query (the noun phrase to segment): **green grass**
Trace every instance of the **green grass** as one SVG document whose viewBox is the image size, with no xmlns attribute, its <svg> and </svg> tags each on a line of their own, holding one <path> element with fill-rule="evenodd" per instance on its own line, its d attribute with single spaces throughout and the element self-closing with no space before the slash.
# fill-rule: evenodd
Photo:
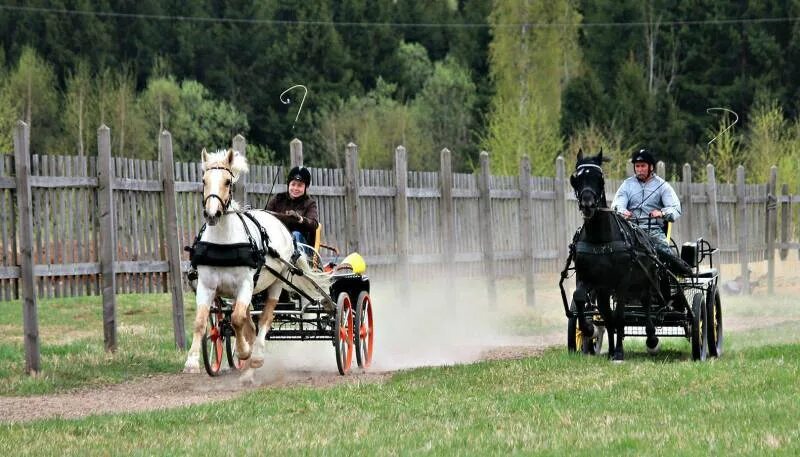
<svg viewBox="0 0 800 457">
<path fill-rule="evenodd" d="M 234 400 L 166 411 L 92 417 L 79 420 L 46 420 L 33 423 L 0 426 L 0 450 L 14 451 L 16 455 L 230 455 L 242 452 L 251 455 L 395 455 L 399 454 L 476 455 L 542 454 L 562 455 L 797 455 L 800 450 L 800 401 L 800 344 L 787 344 L 743 349 L 707 363 L 686 361 L 682 352 L 668 350 L 657 359 L 636 355 L 623 365 L 609 364 L 605 359 L 566 354 L 561 348 L 547 351 L 542 357 L 400 372 L 384 384 L 342 385 L 326 389 L 280 388 L 257 390 Z"/>
<path fill-rule="evenodd" d="M 172 329 L 171 301 L 167 294 L 121 295 L 117 296 L 118 351 L 112 354 L 104 350 L 102 319 L 102 302 L 100 297 L 61 298 L 39 301 L 39 329 L 42 373 L 34 378 L 25 374 L 21 303 L 0 301 L 0 395 L 29 395 L 61 391 L 77 387 L 115 383 L 153 373 L 174 373 L 181 369 L 185 354 L 176 349 Z M 193 320 L 193 301 L 186 300 L 188 323 Z"/>
</svg>

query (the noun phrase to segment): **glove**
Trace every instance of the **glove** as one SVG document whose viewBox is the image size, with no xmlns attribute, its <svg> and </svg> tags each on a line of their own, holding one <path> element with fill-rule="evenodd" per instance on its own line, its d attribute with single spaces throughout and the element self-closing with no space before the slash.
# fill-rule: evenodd
<svg viewBox="0 0 800 457">
<path fill-rule="evenodd" d="M 285 213 L 291 221 L 299 223 L 302 223 L 303 219 L 303 218 L 297 211 L 293 210 L 290 210 Z"/>
</svg>

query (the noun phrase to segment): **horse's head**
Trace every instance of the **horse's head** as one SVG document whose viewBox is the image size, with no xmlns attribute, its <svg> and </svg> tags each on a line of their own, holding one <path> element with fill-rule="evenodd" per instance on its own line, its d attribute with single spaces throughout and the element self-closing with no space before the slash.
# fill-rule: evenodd
<svg viewBox="0 0 800 457">
<path fill-rule="evenodd" d="M 202 152 L 203 186 L 203 215 L 208 225 L 214 226 L 221 216 L 230 209 L 238 209 L 237 203 L 232 200 L 233 186 L 241 174 L 247 172 L 248 168 L 245 157 L 237 151 L 230 149 L 226 151 L 222 150 L 209 154 L 204 148 Z"/>
<path fill-rule="evenodd" d="M 604 175 L 601 167 L 603 162 L 609 160 L 603 157 L 602 148 L 597 156 L 589 157 L 584 157 L 582 150 L 579 150 L 575 171 L 570 177 L 570 183 L 575 193 L 578 203 L 579 209 L 582 213 L 584 218 L 588 219 L 594 216 L 598 208 L 603 208 L 607 207 L 604 185 Z"/>
</svg>

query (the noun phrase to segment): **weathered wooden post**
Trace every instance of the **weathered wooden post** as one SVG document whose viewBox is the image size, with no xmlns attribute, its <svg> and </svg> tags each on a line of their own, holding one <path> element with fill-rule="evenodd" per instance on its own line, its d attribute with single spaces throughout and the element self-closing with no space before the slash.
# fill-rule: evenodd
<svg viewBox="0 0 800 457">
<path fill-rule="evenodd" d="M 686 229 L 682 232 L 685 233 L 684 240 L 693 240 L 697 238 L 696 232 L 694 226 L 695 217 L 692 199 L 692 175 L 691 164 L 685 163 L 682 169 L 682 200 L 681 204 L 682 208 L 682 213 L 681 217 L 683 221 L 681 225 Z"/>
<path fill-rule="evenodd" d="M 565 161 L 563 157 L 559 156 L 556 161 L 556 175 L 554 181 L 554 190 L 555 194 L 554 209 L 554 217 L 558 257 L 557 261 L 560 262 L 567 258 L 568 248 L 569 230 L 566 226 L 566 180 Z"/>
<path fill-rule="evenodd" d="M 519 182 L 520 196 L 520 238 L 522 242 L 522 250 L 523 274 L 525 275 L 526 293 L 526 302 L 527 306 L 531 307 L 535 306 L 535 282 L 534 278 L 535 270 L 533 251 L 533 229 L 531 181 L 531 164 L 528 155 L 523 155 L 520 162 Z"/>
<path fill-rule="evenodd" d="M 359 175 L 358 154 L 358 150 L 357 145 L 351 142 L 346 146 L 345 157 L 345 217 L 347 245 L 347 252 L 358 252 L 360 245 L 359 201 L 358 182 Z"/>
<path fill-rule="evenodd" d="M 453 181 L 451 152 L 447 148 L 443 148 L 440 154 L 440 177 L 439 181 L 440 189 L 440 234 L 442 242 L 442 265 L 448 276 L 448 284 L 453 284 L 455 266 L 455 218 L 453 198 Z"/>
<path fill-rule="evenodd" d="M 665 175 L 665 164 L 664 162 L 659 160 L 656 165 L 656 174 L 666 180 L 667 180 L 666 176 Z"/>
<path fill-rule="evenodd" d="M 789 236 L 792 210 L 791 205 L 791 197 L 789 194 L 789 189 L 788 184 L 784 183 L 781 188 L 781 243 L 780 256 L 781 260 L 785 260 L 788 255 L 788 248 L 785 248 L 789 242 Z"/>
<path fill-rule="evenodd" d="M 478 184 L 480 196 L 479 205 L 479 217 L 481 229 L 484 269 L 487 281 L 488 295 L 489 303 L 492 308 L 497 306 L 495 263 L 494 243 L 494 239 L 492 227 L 492 210 L 490 190 L 490 174 L 489 153 L 483 150 L 480 154 L 480 174 L 478 177 Z"/>
<path fill-rule="evenodd" d="M 100 259 L 102 278 L 103 320 L 105 349 L 112 352 L 116 350 L 117 345 L 116 330 L 116 274 L 114 266 L 117 243 L 116 236 L 116 229 L 115 210 L 113 196 L 113 168 L 111 154 L 110 129 L 102 124 L 98 129 L 98 163 L 97 167 L 98 185 L 98 196 L 100 231 Z"/>
<path fill-rule="evenodd" d="M 234 199 L 243 205 L 247 203 L 247 174 L 241 174 L 234 188 Z M 233 139 L 232 144 L 232 148 L 237 151 L 239 151 L 242 156 L 246 157 L 246 149 L 247 145 L 245 137 L 238 133 Z"/>
<path fill-rule="evenodd" d="M 303 149 L 301 140 L 294 138 L 290 143 L 290 167 L 303 166 Z"/>
<path fill-rule="evenodd" d="M 722 248 L 719 244 L 719 217 L 717 199 L 717 191 L 715 175 L 715 167 L 709 163 L 706 168 L 707 184 L 706 182 L 707 208 L 708 219 L 707 223 L 710 229 L 710 239 L 709 241 L 714 248 Z"/>
<path fill-rule="evenodd" d="M 171 135 L 168 131 L 164 130 L 161 135 L 159 144 L 162 158 L 162 173 L 164 196 L 164 209 L 166 225 L 165 229 L 165 236 L 167 243 L 167 251 L 172 301 L 174 338 L 177 347 L 182 350 L 186 350 L 185 333 L 184 310 L 179 240 L 177 224 L 177 210 L 175 186 L 175 176 Z"/>
<path fill-rule="evenodd" d="M 736 172 L 737 178 L 736 190 L 737 200 L 736 206 L 737 212 L 737 228 L 739 259 L 742 282 L 742 294 L 750 294 L 750 280 L 748 260 L 748 239 L 749 235 L 746 209 L 747 203 L 745 177 L 745 170 L 743 166 L 739 165 Z"/>
<path fill-rule="evenodd" d="M 396 242 L 396 250 L 398 258 L 397 266 L 399 270 L 399 285 L 402 291 L 409 291 L 409 261 L 408 257 L 409 245 L 409 223 L 408 200 L 408 181 L 407 158 L 406 149 L 402 146 L 398 146 L 395 151 L 395 183 L 396 187 L 395 202 L 395 216 L 396 230 L 395 234 Z"/>
<path fill-rule="evenodd" d="M 29 127 L 24 121 L 17 121 L 14 133 L 14 142 L 17 204 L 19 217 L 19 250 L 20 276 L 23 311 L 23 336 L 25 352 L 25 369 L 28 374 L 35 375 L 41 371 L 38 320 L 38 309 L 34 283 L 35 279 L 33 271 L 33 244 L 32 197 L 30 181 L 30 132 Z"/>
<path fill-rule="evenodd" d="M 766 212 L 767 216 L 766 223 L 766 249 L 768 284 L 768 294 L 773 296 L 774 292 L 775 266 L 775 243 L 777 236 L 777 174 L 778 170 L 776 165 L 770 168 L 770 176 L 767 188 L 767 195 Z"/>
</svg>

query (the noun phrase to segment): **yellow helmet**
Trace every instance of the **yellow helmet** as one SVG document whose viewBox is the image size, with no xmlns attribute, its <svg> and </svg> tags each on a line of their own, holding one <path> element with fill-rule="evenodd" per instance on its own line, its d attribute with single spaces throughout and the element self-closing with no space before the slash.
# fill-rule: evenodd
<svg viewBox="0 0 800 457">
<path fill-rule="evenodd" d="M 362 256 L 356 252 L 354 252 L 345 257 L 337 268 L 338 269 L 348 269 L 352 268 L 353 273 L 360 274 L 364 273 L 366 270 L 366 264 Z"/>
</svg>

